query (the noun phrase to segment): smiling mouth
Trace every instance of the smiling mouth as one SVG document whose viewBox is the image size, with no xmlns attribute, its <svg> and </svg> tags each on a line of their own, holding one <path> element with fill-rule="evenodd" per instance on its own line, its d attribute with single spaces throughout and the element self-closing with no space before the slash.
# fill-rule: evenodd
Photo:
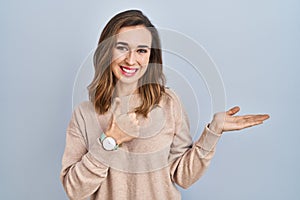
<svg viewBox="0 0 300 200">
<path fill-rule="evenodd" d="M 123 66 L 120 66 L 120 67 L 122 74 L 124 74 L 126 76 L 133 76 L 138 70 L 138 68 L 131 68 Z"/>
</svg>

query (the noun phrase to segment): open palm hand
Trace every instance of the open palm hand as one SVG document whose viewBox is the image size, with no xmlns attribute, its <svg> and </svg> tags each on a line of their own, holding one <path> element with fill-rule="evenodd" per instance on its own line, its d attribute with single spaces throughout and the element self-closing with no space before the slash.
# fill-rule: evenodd
<svg viewBox="0 0 300 200">
<path fill-rule="evenodd" d="M 261 124 L 263 123 L 263 121 L 269 118 L 269 115 L 265 114 L 253 114 L 238 116 L 233 116 L 241 109 L 237 106 L 234 107 L 225 112 L 216 113 L 213 118 L 212 122 L 210 123 L 209 128 L 213 131 L 217 133 L 221 133 L 225 131 L 229 131 L 240 130 L 249 127 Z"/>
</svg>

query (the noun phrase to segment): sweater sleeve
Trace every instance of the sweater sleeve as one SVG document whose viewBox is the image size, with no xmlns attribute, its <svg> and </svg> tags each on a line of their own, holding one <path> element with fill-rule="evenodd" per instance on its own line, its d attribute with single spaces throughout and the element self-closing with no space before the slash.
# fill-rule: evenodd
<svg viewBox="0 0 300 200">
<path fill-rule="evenodd" d="M 101 183 L 106 178 L 108 171 L 108 167 L 101 163 L 93 157 L 91 153 L 87 149 L 85 141 L 82 134 L 83 128 L 80 126 L 82 122 L 82 117 L 77 108 L 74 112 L 66 132 L 66 142 L 65 149 L 62 160 L 62 169 L 60 174 L 60 178 L 66 192 L 69 198 L 79 200 L 86 199 L 96 191 L 100 187 Z"/>
<path fill-rule="evenodd" d="M 221 135 L 222 134 L 217 134 L 209 130 L 208 126 L 205 127 L 199 139 L 194 143 L 193 143 L 190 135 L 190 131 L 188 119 L 187 115 L 181 103 L 177 97 L 177 101 L 175 101 L 173 106 L 174 110 L 175 122 L 175 135 L 171 147 L 170 155 L 171 167 L 170 172 L 172 181 L 182 187 L 186 189 L 198 180 L 203 174 L 208 167 L 212 158 L 213 158 L 215 151 L 215 147 Z"/>
</svg>

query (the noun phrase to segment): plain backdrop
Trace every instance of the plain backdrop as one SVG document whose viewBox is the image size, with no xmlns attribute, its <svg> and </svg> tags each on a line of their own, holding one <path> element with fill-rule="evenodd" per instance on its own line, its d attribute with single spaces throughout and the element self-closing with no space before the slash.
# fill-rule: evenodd
<svg viewBox="0 0 300 200">
<path fill-rule="evenodd" d="M 300 162 L 298 117 L 300 96 L 299 92 L 300 12 L 300 2 L 295 0 L 272 0 L 186 1 L 92 1 L 39 1 L 1 0 L 0 5 L 0 56 L 1 60 L 0 77 L 1 110 L 0 169 L 0 199 L 35 199 L 56 200 L 67 199 L 59 179 L 61 160 L 65 143 L 65 131 L 72 113 L 72 92 L 78 70 L 91 51 L 96 47 L 101 30 L 110 18 L 120 11 L 133 8 L 141 9 L 158 28 L 162 27 L 172 29 L 185 34 L 203 46 L 216 64 L 222 77 L 226 93 L 226 109 L 239 104 L 241 108 L 240 114 L 257 113 L 268 113 L 272 117 L 261 126 L 235 132 L 225 133 L 218 144 L 216 153 L 210 167 L 202 178 L 187 190 L 180 189 L 184 200 L 209 199 L 216 200 L 299 199 Z M 192 86 L 204 97 L 198 102 L 200 115 L 200 131 L 211 119 L 209 94 L 203 82 Z M 171 55 L 164 54 L 166 64 L 179 67 L 185 64 Z M 189 116 L 193 115 L 193 105 L 184 100 Z M 197 123 L 191 119 L 192 129 L 197 129 Z M 172 72 L 168 82 L 172 86 Z M 175 86 L 175 90 L 181 90 L 179 86 Z"/>
</svg>

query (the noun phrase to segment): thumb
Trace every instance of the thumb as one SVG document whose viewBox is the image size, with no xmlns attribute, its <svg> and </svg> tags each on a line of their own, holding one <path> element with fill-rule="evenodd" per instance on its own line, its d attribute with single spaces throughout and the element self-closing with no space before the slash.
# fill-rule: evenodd
<svg viewBox="0 0 300 200">
<path fill-rule="evenodd" d="M 233 115 L 240 111 L 240 107 L 238 106 L 236 106 L 232 108 L 227 111 L 226 114 L 231 115 Z"/>
<path fill-rule="evenodd" d="M 114 107 L 113 105 L 112 112 L 113 116 L 117 116 L 121 115 L 121 102 L 120 98 L 116 97 L 114 103 Z"/>
<path fill-rule="evenodd" d="M 114 102 L 112 106 L 111 115 L 112 113 L 110 121 L 108 128 L 109 127 L 111 128 L 114 124 L 116 120 L 116 117 L 120 116 L 121 112 L 121 105 L 120 107 L 121 102 L 120 98 L 116 97 Z"/>
</svg>

